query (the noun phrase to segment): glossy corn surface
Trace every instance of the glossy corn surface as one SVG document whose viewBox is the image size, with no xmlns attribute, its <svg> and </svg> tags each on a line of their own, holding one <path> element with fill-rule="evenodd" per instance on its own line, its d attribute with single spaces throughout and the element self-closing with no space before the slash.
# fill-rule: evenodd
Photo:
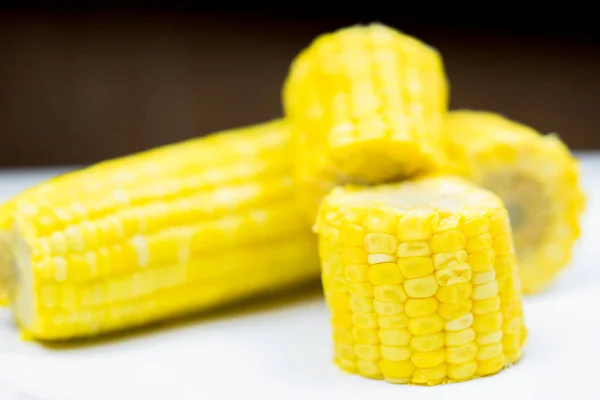
<svg viewBox="0 0 600 400">
<path fill-rule="evenodd" d="M 443 159 L 440 125 L 448 103 L 448 87 L 440 54 L 434 49 L 412 37 L 380 24 L 345 28 L 319 37 L 299 55 L 292 64 L 283 91 L 283 100 L 286 116 L 291 123 L 296 137 L 296 164 L 298 181 L 302 190 L 298 192 L 312 222 L 321 199 L 335 184 L 344 183 L 368 184 L 403 179 L 435 168 Z"/>
<path fill-rule="evenodd" d="M 365 188 L 347 186 L 334 189 L 324 200 L 317 222 L 323 283 L 333 331 L 335 363 L 345 371 L 395 383 L 411 383 L 429 385 L 466 380 L 495 373 L 519 360 L 527 334 L 522 314 L 519 281 L 507 211 L 496 196 L 459 178 L 432 177 L 403 183 Z"/>
<path fill-rule="evenodd" d="M 123 329 L 225 304 L 247 296 L 280 289 L 319 276 L 316 240 L 302 219 L 294 195 L 294 181 L 292 177 L 291 140 L 287 126 L 280 120 L 260 125 L 226 132 L 103 163 L 57 178 L 25 192 L 11 200 L 10 228 L 2 234 L 2 247 L 11 257 L 8 285 L 11 295 L 11 306 L 20 329 L 28 336 L 44 340 L 68 339 Z"/>
<path fill-rule="evenodd" d="M 493 113 L 481 111 L 460 110 L 449 113 L 445 123 L 445 131 L 449 140 L 449 149 L 456 171 L 497 194 L 505 203 L 509 211 L 524 293 L 534 293 L 545 289 L 570 260 L 573 246 L 580 233 L 580 219 L 585 203 L 585 196 L 580 185 L 578 163 L 561 140 L 553 134 L 543 136 L 532 128 Z"/>
</svg>

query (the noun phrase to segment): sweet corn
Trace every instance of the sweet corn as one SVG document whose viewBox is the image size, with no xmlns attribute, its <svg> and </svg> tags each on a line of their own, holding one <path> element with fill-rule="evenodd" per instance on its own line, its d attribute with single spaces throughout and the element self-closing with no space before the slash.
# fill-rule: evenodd
<svg viewBox="0 0 600 400">
<path fill-rule="evenodd" d="M 316 242 L 295 201 L 290 154 L 292 144 L 287 125 L 281 121 L 273 121 L 257 126 L 225 132 L 106 162 L 59 177 L 22 193 L 9 202 L 3 218 L 9 220 L 1 237 L 3 254 L 11 259 L 1 265 L 10 291 L 12 310 L 20 328 L 26 336 L 42 340 L 56 340 L 87 336 L 128 328 L 227 303 L 245 297 L 318 277 L 319 271 Z"/>
<path fill-rule="evenodd" d="M 580 233 L 579 219 L 585 205 L 585 197 L 580 186 L 578 164 L 558 137 L 554 135 L 543 136 L 531 128 L 490 112 L 461 110 L 449 113 L 445 123 L 445 129 L 449 142 L 449 150 L 457 172 L 469 178 L 478 184 L 494 192 L 503 199 L 509 211 L 524 293 L 534 293 L 542 290 L 550 284 L 558 273 L 569 261 L 573 245 Z M 489 237 L 480 237 L 479 241 L 470 243 L 471 247 L 488 245 Z"/>
<path fill-rule="evenodd" d="M 319 237 L 319 249 L 322 266 L 322 279 L 334 334 L 334 361 L 341 368 L 350 372 L 395 383 L 411 383 L 429 385 L 466 380 L 495 373 L 519 360 L 527 334 L 522 314 L 519 279 L 507 211 L 497 196 L 461 178 L 437 176 L 400 183 L 363 188 L 350 185 L 333 189 L 323 201 L 315 227 Z M 350 284 L 365 285 L 359 293 L 348 290 Z M 469 250 L 469 244 L 474 240 L 486 244 Z"/>
<path fill-rule="evenodd" d="M 312 222 L 321 199 L 335 184 L 344 183 L 370 184 L 405 178 L 435 169 L 439 163 L 443 163 L 443 145 L 439 128 L 448 104 L 448 87 L 441 56 L 437 51 L 414 38 L 378 23 L 342 29 L 319 37 L 293 61 L 283 91 L 283 102 L 286 116 L 292 124 L 296 140 L 296 171 L 300 187 L 299 196 Z"/>
</svg>

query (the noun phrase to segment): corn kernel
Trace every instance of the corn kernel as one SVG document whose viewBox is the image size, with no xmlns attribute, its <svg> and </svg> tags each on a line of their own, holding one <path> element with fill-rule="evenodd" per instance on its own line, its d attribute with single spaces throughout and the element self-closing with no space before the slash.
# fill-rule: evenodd
<svg viewBox="0 0 600 400">
<path fill-rule="evenodd" d="M 399 244 L 397 252 L 397 256 L 400 258 L 414 257 L 425 256 L 431 256 L 431 251 L 428 242 L 404 242 Z"/>
<path fill-rule="evenodd" d="M 358 327 L 354 327 L 352 331 L 353 336 L 356 343 L 363 344 L 379 344 L 379 338 L 378 331 L 375 329 L 364 328 Z"/>
<path fill-rule="evenodd" d="M 400 346 L 396 347 L 388 346 L 381 346 L 380 348 L 381 358 L 391 361 L 400 361 L 409 360 L 412 353 L 412 349 L 407 346 Z"/>
<path fill-rule="evenodd" d="M 370 268 L 367 264 L 357 265 L 350 265 L 346 266 L 345 273 L 346 279 L 350 282 L 364 282 L 368 281 L 368 276 Z"/>
<path fill-rule="evenodd" d="M 404 283 L 404 288 L 408 296 L 414 298 L 423 298 L 430 297 L 434 295 L 438 289 L 438 284 L 436 279 L 434 275 L 430 275 L 425 277 L 407 280 Z M 455 285 L 451 287 L 458 286 Z"/>
<path fill-rule="evenodd" d="M 411 336 L 408 330 L 404 329 L 393 329 L 389 330 L 387 329 L 383 329 L 379 331 L 379 338 L 382 344 L 386 346 L 405 346 L 409 344 Z"/>
<path fill-rule="evenodd" d="M 439 286 L 449 286 L 470 281 L 472 276 L 471 267 L 467 264 L 463 264 L 450 267 L 440 270 L 436 271 L 435 276 Z"/>
<path fill-rule="evenodd" d="M 421 241 L 426 240 L 432 235 L 432 223 L 433 215 L 428 212 L 424 212 L 414 211 L 400 218 L 397 230 L 397 236 L 400 241 Z"/>
<path fill-rule="evenodd" d="M 502 324 L 503 320 L 502 314 L 498 311 L 492 313 L 484 315 L 478 316 L 473 323 L 473 327 L 476 332 L 493 332 L 497 331 L 502 328 Z"/>
<path fill-rule="evenodd" d="M 382 316 L 378 317 L 378 324 L 381 329 L 399 329 L 406 328 L 408 323 L 408 317 L 404 314 L 400 314 L 398 315 L 386 316 Z"/>
<path fill-rule="evenodd" d="M 473 302 L 473 314 L 477 315 L 481 315 L 490 313 L 495 311 L 500 310 L 500 306 L 501 304 L 499 296 L 494 296 L 484 299 Z"/>
<path fill-rule="evenodd" d="M 373 297 L 373 287 L 370 283 L 366 282 L 362 282 L 358 283 L 352 283 L 348 284 L 348 294 L 359 297 Z"/>
<path fill-rule="evenodd" d="M 435 269 L 439 270 L 453 266 L 460 265 L 467 263 L 468 255 L 465 250 L 453 251 L 455 252 L 441 253 L 433 255 Z"/>
<path fill-rule="evenodd" d="M 383 375 L 386 379 L 390 378 L 395 379 L 406 379 L 410 378 L 414 370 L 414 365 L 409 361 L 394 361 L 383 359 L 379 360 L 379 366 Z"/>
<path fill-rule="evenodd" d="M 477 361 L 470 361 L 460 364 L 447 364 L 447 375 L 450 379 L 458 381 L 465 380 L 472 378 L 476 372 L 477 368 Z"/>
<path fill-rule="evenodd" d="M 407 300 L 407 296 L 403 286 L 397 285 L 382 285 L 380 286 L 374 286 L 374 295 L 375 299 L 382 302 L 386 302 L 403 303 Z"/>
<path fill-rule="evenodd" d="M 491 248 L 493 242 L 491 234 L 485 232 L 484 234 L 474 237 L 467 239 L 466 249 L 468 253 L 474 253 L 487 250 Z"/>
<path fill-rule="evenodd" d="M 444 321 L 439 315 L 435 314 L 431 314 L 426 316 L 413 318 L 409 319 L 407 326 L 410 333 L 414 335 L 425 335 L 434 333 L 442 331 L 444 327 Z"/>
<path fill-rule="evenodd" d="M 369 264 L 372 265 L 383 263 L 392 263 L 396 261 L 396 256 L 388 254 L 381 254 L 377 253 L 379 254 L 368 254 L 368 255 L 367 259 Z"/>
<path fill-rule="evenodd" d="M 384 316 L 388 316 L 397 315 L 403 312 L 404 305 L 399 303 L 385 302 L 381 302 L 376 299 L 373 303 L 374 307 L 374 310 L 377 315 Z"/>
<path fill-rule="evenodd" d="M 389 234 L 379 233 L 370 233 L 365 236 L 364 240 L 364 244 L 366 249 L 369 253 L 378 253 L 394 255 L 396 254 L 397 248 L 399 243 L 395 236 Z"/>
<path fill-rule="evenodd" d="M 382 374 L 379 367 L 379 363 L 375 361 L 359 360 L 356 364 L 360 374 L 369 377 L 378 377 Z"/>
<path fill-rule="evenodd" d="M 436 367 L 425 369 L 416 369 L 413 373 L 412 382 L 418 384 L 423 384 L 432 385 L 441 382 L 445 379 L 446 375 L 446 369 L 447 369 L 445 364 L 442 364 Z"/>
<path fill-rule="evenodd" d="M 447 320 L 451 320 L 456 319 L 470 312 L 472 307 L 472 303 L 470 299 L 454 303 L 439 303 L 438 312 L 443 318 Z"/>
<path fill-rule="evenodd" d="M 444 350 L 436 350 L 422 353 L 418 352 L 414 352 L 411 356 L 411 360 L 415 367 L 425 369 L 432 368 L 444 363 L 445 359 L 445 354 Z"/>
<path fill-rule="evenodd" d="M 505 356 L 506 355 L 502 354 L 492 359 L 485 360 L 478 362 L 476 371 L 478 375 L 483 376 L 490 375 L 495 373 L 499 371 L 504 367 L 505 363 Z"/>
<path fill-rule="evenodd" d="M 503 354 L 503 347 L 502 343 L 493 343 L 495 344 L 485 345 L 479 346 L 477 357 L 477 361 L 487 360 L 498 357 Z"/>
<path fill-rule="evenodd" d="M 346 224 L 348 225 L 343 225 L 340 231 L 340 235 L 339 239 L 342 246 L 362 246 L 365 239 L 365 235 L 362 227 L 357 225 Z"/>
<path fill-rule="evenodd" d="M 397 217 L 393 213 L 386 209 L 381 207 L 373 206 L 368 209 L 367 216 L 366 227 L 369 232 L 375 232 L 392 234 L 396 234 L 397 222 Z"/>
<path fill-rule="evenodd" d="M 444 346 L 445 339 L 443 332 L 440 332 L 431 334 L 419 336 L 413 336 L 410 343 L 411 347 L 416 351 L 421 352 L 427 352 L 440 349 Z"/>
<path fill-rule="evenodd" d="M 477 354 L 477 345 L 472 342 L 456 347 L 450 347 L 446 348 L 446 362 L 453 364 L 461 364 L 474 359 Z"/>
<path fill-rule="evenodd" d="M 490 282 L 496 279 L 496 272 L 492 269 L 493 270 L 478 272 L 474 273 L 472 279 L 472 284 L 474 285 L 478 285 Z"/>
<path fill-rule="evenodd" d="M 474 329 L 470 327 L 457 331 L 450 331 L 445 333 L 445 346 L 459 346 L 471 342 L 475 339 L 476 335 Z"/>
<path fill-rule="evenodd" d="M 352 322 L 358 327 L 374 329 L 378 327 L 377 315 L 374 313 L 367 313 L 359 314 L 361 313 L 352 314 Z"/>
<path fill-rule="evenodd" d="M 350 308 L 353 312 L 358 313 L 369 313 L 374 311 L 373 299 L 354 296 L 350 296 L 350 300 L 349 302 Z"/>
<path fill-rule="evenodd" d="M 357 366 L 355 361 L 342 358 L 336 360 L 337 365 L 342 369 L 350 373 L 355 373 L 357 369 Z"/>
<path fill-rule="evenodd" d="M 440 287 L 436 294 L 436 298 L 441 302 L 446 303 L 455 303 L 463 301 L 470 299 L 473 291 L 473 286 L 468 282 L 460 283 L 449 286 Z"/>
<path fill-rule="evenodd" d="M 455 230 L 459 229 L 462 222 L 462 215 L 455 213 L 449 213 L 451 214 L 438 215 L 438 217 L 433 220 L 433 226 L 435 232 L 441 232 L 449 230 Z"/>
<path fill-rule="evenodd" d="M 368 255 L 366 251 L 361 247 L 343 247 L 341 250 L 341 257 L 344 264 L 347 265 L 364 264 L 368 263 Z"/>
<path fill-rule="evenodd" d="M 367 360 L 369 361 L 378 360 L 380 356 L 379 347 L 378 345 L 358 344 L 354 346 L 354 351 L 357 357 L 362 360 Z"/>
<path fill-rule="evenodd" d="M 472 253 L 468 255 L 467 262 L 471 267 L 474 272 L 488 271 L 494 268 L 495 254 L 493 250 L 487 250 L 480 252 L 476 253 Z"/>
<path fill-rule="evenodd" d="M 489 345 L 501 342 L 502 341 L 503 333 L 501 330 L 494 332 L 481 333 L 477 333 L 477 337 L 476 342 L 479 345 Z"/>
<path fill-rule="evenodd" d="M 420 299 L 408 299 L 405 304 L 405 313 L 410 317 L 416 317 L 423 316 L 435 313 L 438 307 L 438 301 L 433 296 L 428 298 Z"/>
<path fill-rule="evenodd" d="M 463 233 L 457 230 L 450 230 L 439 233 L 433 235 L 430 241 L 431 249 L 434 253 L 443 253 L 450 252 L 458 250 L 465 249 L 466 243 L 466 239 Z"/>
<path fill-rule="evenodd" d="M 474 301 L 481 300 L 496 296 L 498 293 L 498 285 L 497 281 L 493 281 L 480 285 L 474 286 L 473 291 L 472 298 Z"/>
<path fill-rule="evenodd" d="M 432 274 L 434 270 L 434 265 L 432 259 L 429 257 L 414 257 L 412 258 L 404 258 L 398 259 L 397 264 L 403 276 L 408 279 L 418 278 L 426 276 Z"/>
<path fill-rule="evenodd" d="M 465 329 L 469 327 L 473 324 L 473 315 L 470 313 L 468 313 L 458 318 L 453 320 L 449 320 L 445 322 L 445 331 L 457 331 Z"/>
<path fill-rule="evenodd" d="M 506 253 L 511 252 L 512 248 L 512 242 L 509 236 L 507 235 L 501 235 L 497 237 L 496 237 L 493 242 L 493 249 L 496 255 L 497 254 L 502 254 Z"/>
<path fill-rule="evenodd" d="M 356 355 L 354 351 L 354 346 L 344 343 L 337 343 L 334 350 L 336 358 L 352 360 L 356 360 Z"/>
<path fill-rule="evenodd" d="M 403 282 L 403 277 L 399 268 L 396 263 L 382 263 L 371 266 L 369 273 L 369 278 L 371 282 L 375 285 L 389 285 L 398 284 Z"/>
<path fill-rule="evenodd" d="M 489 219 L 485 216 L 475 216 L 475 217 L 467 219 L 464 224 L 462 229 L 465 236 L 469 238 L 477 236 L 488 232 L 490 225 Z"/>
<path fill-rule="evenodd" d="M 350 298 L 351 297 L 346 294 L 334 292 L 332 293 L 327 293 L 326 299 L 328 304 L 331 309 L 342 309 L 349 308 Z"/>
</svg>

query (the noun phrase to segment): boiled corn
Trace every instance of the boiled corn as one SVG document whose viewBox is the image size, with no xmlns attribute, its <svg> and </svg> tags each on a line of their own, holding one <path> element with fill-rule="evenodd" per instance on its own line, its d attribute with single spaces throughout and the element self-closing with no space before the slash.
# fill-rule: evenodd
<svg viewBox="0 0 600 400">
<path fill-rule="evenodd" d="M 43 340 L 67 339 L 123 329 L 227 303 L 243 297 L 297 283 L 318 276 L 319 268 L 315 238 L 303 222 L 294 195 L 294 182 L 292 178 L 291 139 L 286 123 L 273 121 L 264 124 L 192 140 L 103 163 L 59 177 L 23 193 L 9 202 L 10 226 L 2 235 L 2 247 L 12 260 L 13 270 L 8 264 L 12 308 L 19 327 L 26 336 Z"/>
<path fill-rule="evenodd" d="M 443 145 L 440 133 L 440 124 L 447 109 L 448 87 L 440 54 L 432 48 L 411 37 L 380 24 L 346 28 L 319 37 L 293 61 L 283 91 L 283 101 L 285 113 L 293 128 L 296 140 L 296 167 L 300 198 L 312 222 L 321 199 L 335 184 L 344 183 L 370 184 L 410 177 L 422 172 L 434 169 L 443 161 Z"/>
<path fill-rule="evenodd" d="M 504 200 L 509 212 L 524 293 L 534 293 L 546 288 L 570 259 L 573 245 L 580 233 L 579 219 L 584 207 L 585 197 L 580 186 L 578 163 L 558 137 L 554 135 L 543 136 L 531 128 L 490 112 L 461 110 L 449 113 L 445 123 L 445 131 L 449 141 L 449 150 L 457 171 L 482 186 L 494 192 Z"/>
<path fill-rule="evenodd" d="M 364 188 L 353 186 L 335 188 L 323 201 L 316 224 L 322 268 L 322 280 L 332 323 L 335 363 L 346 371 L 395 383 L 411 383 L 431 385 L 452 381 L 461 381 L 495 373 L 519 360 L 527 334 L 522 315 L 519 281 L 507 211 L 495 195 L 456 177 L 430 177 L 408 182 Z"/>
</svg>

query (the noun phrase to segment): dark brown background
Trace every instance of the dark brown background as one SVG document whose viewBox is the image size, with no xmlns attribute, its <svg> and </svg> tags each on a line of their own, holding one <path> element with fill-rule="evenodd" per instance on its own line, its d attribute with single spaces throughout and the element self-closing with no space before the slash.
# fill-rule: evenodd
<svg viewBox="0 0 600 400">
<path fill-rule="evenodd" d="M 495 22 L 490 16 L 474 18 L 466 14 L 432 16 L 427 7 L 411 16 L 393 17 L 393 9 L 346 9 L 344 14 L 323 10 L 319 13 L 307 12 L 308 7 L 230 12 L 214 7 L 209 9 L 101 10 L 45 10 L 38 8 L 5 11 L 0 14 L 0 166 L 87 163 L 239 125 L 257 122 L 280 115 L 280 87 L 292 57 L 317 34 L 357 22 L 382 21 L 423 39 L 443 52 L 452 87 L 452 106 L 491 109 L 528 123 L 544 132 L 558 131 L 573 149 L 599 148 L 600 41 L 596 21 L 569 23 L 569 16 L 559 15 L 539 18 L 500 16 Z"/>
</svg>

